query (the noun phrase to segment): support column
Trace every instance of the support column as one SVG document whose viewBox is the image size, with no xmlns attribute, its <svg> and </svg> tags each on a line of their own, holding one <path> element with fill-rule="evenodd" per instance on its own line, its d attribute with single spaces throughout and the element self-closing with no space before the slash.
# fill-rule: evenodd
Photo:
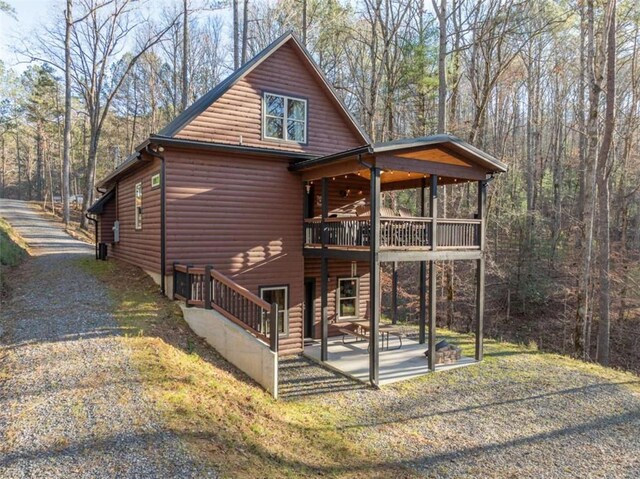
<svg viewBox="0 0 640 479">
<path fill-rule="evenodd" d="M 328 357 L 328 278 L 328 259 L 324 255 L 321 259 L 321 272 L 320 270 L 321 278 L 321 361 L 327 361 Z"/>
<path fill-rule="evenodd" d="M 427 319 L 426 296 L 426 285 L 427 261 L 421 261 L 419 271 L 419 343 L 424 344 L 426 340 L 426 323 Z M 420 198 L 420 216 L 425 217 L 427 212 L 427 183 L 426 178 L 421 179 Z"/>
<path fill-rule="evenodd" d="M 398 291 L 398 272 L 397 270 L 398 264 L 395 260 L 392 264 L 392 324 L 397 324 L 398 314 L 398 303 L 397 299 Z"/>
<path fill-rule="evenodd" d="M 433 372 L 435 370 L 436 319 L 437 307 L 436 296 L 437 298 L 437 285 L 436 262 L 433 260 L 429 262 L 429 336 L 428 344 L 429 356 L 429 367 Z M 437 251 L 437 206 L 438 180 L 437 175 L 431 175 L 430 188 L 430 193 L 429 212 L 432 219 L 431 232 L 432 230 L 431 246 L 433 251 Z"/>
<path fill-rule="evenodd" d="M 326 255 L 327 231 L 325 221 L 328 215 L 328 178 L 322 178 L 321 198 L 322 202 L 321 233 L 321 269 L 320 273 L 321 277 L 321 361 L 327 361 L 328 357 L 328 332 L 329 328 L 328 321 L 328 259 Z"/>
<path fill-rule="evenodd" d="M 370 381 L 373 386 L 377 387 L 379 383 L 379 327 L 380 305 L 379 237 L 380 223 L 380 200 L 381 194 L 380 173 L 380 169 L 373 167 L 371 169 L 370 192 L 370 219 L 371 223 L 370 244 L 370 309 L 369 354 L 370 358 L 369 371 Z"/>
<path fill-rule="evenodd" d="M 475 359 L 480 362 L 483 358 L 483 331 L 485 284 L 485 259 L 484 255 L 485 243 L 485 227 L 486 205 L 486 189 L 487 185 L 486 181 L 478 181 L 478 217 L 481 221 L 479 231 L 479 244 L 481 252 L 481 258 L 477 260 L 476 271 L 476 330 Z"/>
</svg>

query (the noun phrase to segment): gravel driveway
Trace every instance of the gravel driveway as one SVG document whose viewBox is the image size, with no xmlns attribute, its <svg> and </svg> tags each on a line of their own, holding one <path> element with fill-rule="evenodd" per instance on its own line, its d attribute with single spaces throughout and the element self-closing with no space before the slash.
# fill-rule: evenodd
<svg viewBox="0 0 640 479">
<path fill-rule="evenodd" d="M 0 199 L 0 215 L 9 221 L 29 244 L 33 256 L 15 271 L 10 280 L 12 291 L 11 298 L 0 310 L 0 477 L 12 478 L 131 477 L 139 478 L 178 477 L 215 477 L 215 473 L 202 466 L 185 448 L 178 438 L 164 430 L 154 406 L 144 397 L 140 376 L 132 365 L 131 353 L 121 339 L 121 332 L 112 314 L 113 305 L 97 280 L 76 266 L 78 257 L 93 255 L 93 248 L 68 236 L 58 224 L 46 220 L 23 202 Z"/>
</svg>

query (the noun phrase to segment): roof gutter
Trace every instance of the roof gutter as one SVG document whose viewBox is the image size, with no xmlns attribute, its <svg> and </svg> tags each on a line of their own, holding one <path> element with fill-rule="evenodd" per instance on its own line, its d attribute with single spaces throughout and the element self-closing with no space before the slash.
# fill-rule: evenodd
<svg viewBox="0 0 640 479">
<path fill-rule="evenodd" d="M 357 156 L 360 162 L 362 154 L 369 154 L 373 153 L 373 148 L 371 144 L 367 144 L 353 149 L 344 151 L 331 155 L 319 157 L 293 163 L 289 167 L 289 171 L 298 171 L 316 166 L 325 165 L 351 157 Z"/>
<path fill-rule="evenodd" d="M 159 135 L 150 135 L 149 141 L 158 145 L 197 149 L 209 151 L 217 151 L 233 153 L 248 153 L 267 157 L 284 158 L 302 161 L 312 159 L 318 157 L 315 155 L 288 151 L 241 145 L 216 143 L 176 138 Z"/>
</svg>

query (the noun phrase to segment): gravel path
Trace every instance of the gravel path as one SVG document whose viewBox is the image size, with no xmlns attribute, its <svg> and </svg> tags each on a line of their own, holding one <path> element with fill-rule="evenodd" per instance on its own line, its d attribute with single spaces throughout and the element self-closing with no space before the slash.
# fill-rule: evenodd
<svg viewBox="0 0 640 479">
<path fill-rule="evenodd" d="M 131 353 L 120 338 L 121 333 L 112 314 L 113 305 L 96 279 L 77 267 L 77 258 L 93 255 L 93 248 L 69 237 L 58 225 L 45 219 L 22 202 L 0 199 L 0 214 L 10 222 L 28 243 L 33 255 L 11 275 L 11 299 L 0 310 L 0 478 L 68 478 L 75 477 L 102 478 L 215 477 L 215 473 L 204 468 L 185 448 L 178 438 L 163 429 L 159 415 L 145 398 L 140 376 L 132 365 Z"/>
<path fill-rule="evenodd" d="M 340 432 L 370 451 L 374 463 L 346 466 L 344 472 L 358 471 L 373 472 L 377 465 L 407 467 L 419 477 L 434 478 L 539 478 L 554 479 L 593 478 L 640 478 L 640 379 L 630 374 L 607 371 L 555 356 L 512 352 L 498 353 L 493 358 L 490 354 L 482 364 L 386 386 L 376 391 L 370 388 L 341 386 L 335 391 L 308 397 L 319 408 L 338 405 L 349 412 L 350 420 L 339 428 Z M 294 391 L 297 384 L 306 384 L 306 379 L 329 374 L 314 363 L 299 361 L 287 370 L 286 380 Z"/>
</svg>

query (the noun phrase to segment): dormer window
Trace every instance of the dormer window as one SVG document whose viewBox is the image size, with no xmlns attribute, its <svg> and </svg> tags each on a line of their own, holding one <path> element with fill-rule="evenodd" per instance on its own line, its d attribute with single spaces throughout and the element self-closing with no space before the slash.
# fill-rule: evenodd
<svg viewBox="0 0 640 479">
<path fill-rule="evenodd" d="M 290 97 L 271 93 L 264 93 L 264 100 L 263 136 L 268 139 L 282 140 L 300 143 L 306 143 L 307 139 L 307 101 L 303 99 Z"/>
</svg>

